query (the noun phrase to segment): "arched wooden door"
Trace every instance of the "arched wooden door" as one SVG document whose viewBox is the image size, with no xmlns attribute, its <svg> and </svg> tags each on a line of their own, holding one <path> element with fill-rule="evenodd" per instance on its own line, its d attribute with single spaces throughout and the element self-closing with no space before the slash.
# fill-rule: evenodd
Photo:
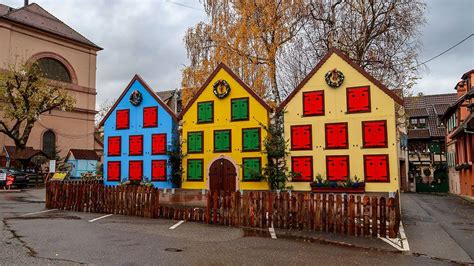
<svg viewBox="0 0 474 266">
<path fill-rule="evenodd" d="M 212 163 L 210 168 L 209 177 L 210 190 L 215 190 L 236 191 L 236 169 L 232 163 L 228 160 L 223 158 L 217 160 Z"/>
</svg>

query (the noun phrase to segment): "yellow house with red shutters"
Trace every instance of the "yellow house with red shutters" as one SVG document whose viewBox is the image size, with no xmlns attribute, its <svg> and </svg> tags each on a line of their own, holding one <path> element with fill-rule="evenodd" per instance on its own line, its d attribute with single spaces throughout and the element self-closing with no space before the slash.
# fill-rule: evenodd
<svg viewBox="0 0 474 266">
<path fill-rule="evenodd" d="M 402 105 L 402 100 L 395 94 L 357 65 L 341 52 L 333 48 L 305 78 L 280 106 L 280 110 L 284 110 L 284 126 L 285 136 L 289 141 L 290 150 L 286 160 L 289 170 L 296 174 L 288 184 L 296 190 L 311 190 L 310 184 L 319 175 L 330 181 L 346 181 L 349 177 L 352 181 L 356 179 L 365 182 L 365 192 L 393 192 L 399 189 L 399 171 L 397 149 L 397 135 L 395 111 L 397 103 Z"/>
<path fill-rule="evenodd" d="M 181 113 L 180 120 L 183 159 L 182 164 L 183 169 L 182 188 L 187 189 L 215 189 L 233 191 L 241 189 L 246 190 L 268 190 L 268 183 L 261 179 L 262 168 L 267 164 L 267 158 L 263 151 L 263 141 L 268 133 L 261 125 L 268 126 L 271 109 L 266 102 L 257 95 L 238 77 L 225 64 L 220 64 Z"/>
</svg>

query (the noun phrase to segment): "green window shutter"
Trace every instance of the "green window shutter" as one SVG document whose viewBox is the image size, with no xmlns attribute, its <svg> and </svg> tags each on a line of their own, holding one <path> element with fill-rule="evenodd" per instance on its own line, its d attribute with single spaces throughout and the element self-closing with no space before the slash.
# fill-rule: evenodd
<svg viewBox="0 0 474 266">
<path fill-rule="evenodd" d="M 260 174 L 261 172 L 261 159 L 259 158 L 243 158 L 243 180 L 256 180 L 256 176 Z"/>
<path fill-rule="evenodd" d="M 252 128 L 250 129 L 243 129 L 243 145 L 242 150 L 245 151 L 256 151 L 260 150 L 260 132 L 259 128 Z"/>
<path fill-rule="evenodd" d="M 248 98 L 241 98 L 239 99 L 232 99 L 231 102 L 231 120 L 248 120 L 249 118 L 249 114 L 248 112 L 249 108 L 248 103 L 249 105 Z"/>
<path fill-rule="evenodd" d="M 200 159 L 189 159 L 188 162 L 188 180 L 201 180 L 203 179 L 202 174 L 202 160 Z"/>
<path fill-rule="evenodd" d="M 197 104 L 198 112 L 198 123 L 206 123 L 213 122 L 213 102 L 201 102 Z"/>
<path fill-rule="evenodd" d="M 217 152 L 230 151 L 231 149 L 231 135 L 230 130 L 224 130 L 220 131 L 214 131 L 214 151 Z"/>
<path fill-rule="evenodd" d="M 202 132 L 189 132 L 188 135 L 188 152 L 193 153 L 198 153 L 204 151 L 202 150 L 203 144 L 202 146 L 203 137 Z"/>
</svg>

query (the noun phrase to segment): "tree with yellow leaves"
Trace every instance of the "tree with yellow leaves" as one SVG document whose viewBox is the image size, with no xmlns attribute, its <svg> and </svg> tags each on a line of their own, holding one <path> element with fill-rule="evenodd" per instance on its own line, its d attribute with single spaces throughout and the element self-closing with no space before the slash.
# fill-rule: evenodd
<svg viewBox="0 0 474 266">
<path fill-rule="evenodd" d="M 200 87 L 219 62 L 224 62 L 237 73 L 257 94 L 273 100 L 276 104 L 280 103 L 282 98 L 294 88 L 331 47 L 340 49 L 375 77 L 391 88 L 406 89 L 413 85 L 418 75 L 419 28 L 424 22 L 425 4 L 420 0 L 405 1 L 393 0 L 258 0 L 251 1 L 240 0 L 204 0 L 204 6 L 210 22 L 201 22 L 188 29 L 184 39 L 190 63 L 183 71 L 182 87 Z"/>
</svg>

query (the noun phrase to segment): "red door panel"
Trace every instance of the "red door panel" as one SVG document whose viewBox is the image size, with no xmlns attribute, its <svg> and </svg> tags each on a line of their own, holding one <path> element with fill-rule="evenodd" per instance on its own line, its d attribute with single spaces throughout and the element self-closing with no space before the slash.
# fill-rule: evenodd
<svg viewBox="0 0 474 266">
<path fill-rule="evenodd" d="M 153 160 L 152 163 L 152 181 L 166 181 L 166 160 Z"/>
<path fill-rule="evenodd" d="M 328 180 L 333 181 L 345 181 L 349 175 L 349 156 L 327 156 L 326 159 L 327 174 Z"/>
<path fill-rule="evenodd" d="M 387 147 L 387 140 L 386 121 L 385 120 L 381 121 L 366 121 L 362 122 L 363 132 L 363 148 L 370 148 Z"/>
<path fill-rule="evenodd" d="M 108 138 L 108 142 L 107 155 L 110 156 L 120 156 L 121 150 L 121 137 L 119 136 L 113 136 L 115 137 L 110 137 Z"/>
<path fill-rule="evenodd" d="M 326 124 L 325 126 L 326 144 L 326 148 L 329 149 L 344 149 L 348 148 L 348 124 L 346 123 L 334 123 L 330 124 Z"/>
<path fill-rule="evenodd" d="M 144 108 L 143 109 L 143 127 L 157 127 L 158 123 L 158 111 L 157 107 L 146 107 Z"/>
<path fill-rule="evenodd" d="M 291 149 L 294 150 L 311 150 L 312 148 L 312 126 L 310 125 L 302 125 L 298 126 L 292 126 L 290 127 L 291 133 Z"/>
<path fill-rule="evenodd" d="M 293 178 L 293 181 L 312 181 L 313 177 L 313 165 L 312 156 L 301 156 L 299 157 L 293 157 L 291 158 L 292 162 L 292 172 L 293 172 L 299 175 L 298 176 Z"/>
<path fill-rule="evenodd" d="M 127 109 L 123 110 L 117 110 L 116 113 L 116 129 L 128 129 L 129 127 L 129 110 Z"/>
<path fill-rule="evenodd" d="M 143 155 L 143 136 L 141 135 L 138 135 L 134 136 L 129 136 L 129 155 Z"/>
<path fill-rule="evenodd" d="M 153 134 L 152 137 L 152 153 L 153 155 L 162 154 L 166 154 L 167 148 L 167 138 L 166 134 Z"/>
<path fill-rule="evenodd" d="M 390 182 L 389 175 L 389 164 L 388 159 L 389 159 L 388 155 L 364 155 L 365 182 Z"/>
<path fill-rule="evenodd" d="M 306 116 L 324 115 L 325 110 L 324 105 L 324 91 L 312 91 L 310 92 L 304 92 L 303 95 L 303 115 Z"/>
<path fill-rule="evenodd" d="M 120 181 L 120 177 L 121 171 L 120 162 L 108 162 L 107 165 L 107 180 L 110 181 Z"/>
<path fill-rule="evenodd" d="M 130 161 L 129 164 L 129 179 L 132 180 L 141 180 L 143 175 L 143 162 L 141 161 Z"/>
<path fill-rule="evenodd" d="M 359 112 L 370 112 L 371 109 L 370 104 L 370 89 L 367 85 L 367 87 L 347 88 L 347 111 L 348 113 Z"/>
</svg>

